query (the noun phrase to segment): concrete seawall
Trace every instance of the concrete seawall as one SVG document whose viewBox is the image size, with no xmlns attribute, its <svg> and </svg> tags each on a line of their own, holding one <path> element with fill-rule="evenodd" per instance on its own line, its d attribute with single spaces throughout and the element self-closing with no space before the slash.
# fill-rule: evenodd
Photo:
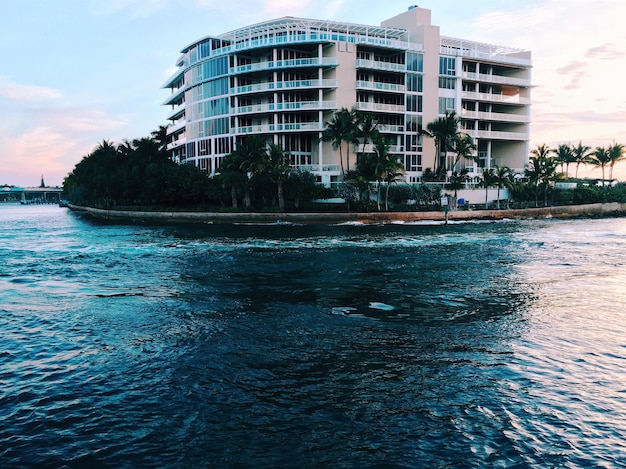
<svg viewBox="0 0 626 469">
<path fill-rule="evenodd" d="M 69 208 L 74 211 L 81 212 L 98 219 L 125 222 L 170 223 L 274 223 L 278 222 L 301 223 L 331 223 L 354 222 L 371 223 L 394 222 L 445 221 L 444 211 L 422 212 L 379 212 L 361 213 L 345 212 L 313 213 L 229 213 L 207 212 L 160 212 L 109 210 L 78 206 L 70 204 Z M 626 204 L 615 203 L 595 204 L 522 209 L 449 211 L 448 221 L 463 220 L 484 220 L 541 218 L 552 217 L 557 218 L 626 215 Z"/>
</svg>

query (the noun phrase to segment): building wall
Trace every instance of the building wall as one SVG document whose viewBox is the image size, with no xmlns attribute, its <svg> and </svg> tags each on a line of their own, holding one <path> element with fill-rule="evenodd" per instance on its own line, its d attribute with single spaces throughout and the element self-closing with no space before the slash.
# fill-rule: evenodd
<svg viewBox="0 0 626 469">
<path fill-rule="evenodd" d="M 339 155 L 330 142 L 320 142 L 323 128 L 337 110 L 356 106 L 374 114 L 392 147 L 392 152 L 405 162 L 408 181 L 419 181 L 425 169 L 435 165 L 434 139 L 417 135 L 416 121 L 424 128 L 443 114 L 440 103 L 451 104 L 461 120 L 461 131 L 467 132 L 477 144 L 477 163 L 468 160 L 463 163 L 478 175 L 481 168 L 504 164 L 521 171 L 528 160 L 530 112 L 530 52 L 442 37 L 438 26 L 431 24 L 431 11 L 414 7 L 383 22 L 380 27 L 289 18 L 268 21 L 216 37 L 205 38 L 186 47 L 177 63 L 180 69 L 164 86 L 173 90 L 166 103 L 172 107 L 169 149 L 175 161 L 192 163 L 211 173 L 219 172 L 220 160 L 233 150 L 237 139 L 253 134 L 264 135 L 276 143 L 291 142 L 298 136 L 311 148 L 293 157 L 294 164 L 314 172 L 326 184 L 340 179 Z M 205 65 L 198 80 L 198 66 L 226 56 L 229 110 L 224 114 L 229 124 L 225 130 L 216 112 L 224 113 L 220 105 L 209 105 L 211 86 L 198 96 L 198 88 L 216 77 L 209 76 L 212 69 Z M 442 57 L 454 64 L 454 76 L 448 75 L 448 87 L 440 88 Z M 290 94 L 308 96 L 299 108 L 287 109 L 282 101 Z M 312 64 L 279 61 L 294 51 L 310 58 Z M 407 61 L 416 54 L 421 55 L 422 70 L 409 72 Z M 409 90 L 408 79 L 420 75 L 421 90 Z M 356 148 L 351 148 L 350 169 L 356 164 Z M 364 65 L 363 56 L 371 57 L 372 61 Z M 243 91 L 247 85 L 252 91 Z"/>
</svg>

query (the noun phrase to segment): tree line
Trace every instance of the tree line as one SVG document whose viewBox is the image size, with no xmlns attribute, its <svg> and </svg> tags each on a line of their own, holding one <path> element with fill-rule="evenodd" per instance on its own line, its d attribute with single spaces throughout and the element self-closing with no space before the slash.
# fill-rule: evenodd
<svg viewBox="0 0 626 469">
<path fill-rule="evenodd" d="M 439 184 L 404 185 L 404 166 L 390 150 L 391 146 L 379 130 L 373 114 L 343 107 L 327 122 L 321 140 L 329 142 L 338 154 L 342 182 L 331 189 L 316 184 L 316 176 L 290 164 L 290 156 L 282 147 L 257 134 L 238 138 L 233 151 L 223 159 L 214 178 L 190 164 L 178 165 L 169 158 L 166 149 L 167 128 L 162 126 L 149 136 L 117 145 L 105 140 L 81 160 L 64 180 L 64 196 L 72 202 L 94 206 L 169 206 L 210 205 L 232 210 L 273 210 L 277 211 L 310 209 L 313 198 L 344 197 L 353 210 L 388 210 L 390 201 L 397 207 L 410 200 L 425 208 L 437 205 L 443 189 L 453 192 L 455 204 L 458 191 L 465 188 L 485 188 L 485 202 L 490 188 L 497 188 L 496 206 L 500 209 L 500 192 L 507 188 L 516 206 L 525 206 L 558 202 L 554 186 L 557 181 L 568 179 L 570 166 L 574 165 L 577 178 L 580 165 L 590 165 L 602 169 L 602 182 L 608 169 L 608 180 L 612 179 L 614 166 L 625 158 L 623 145 L 617 143 L 593 149 L 580 143 L 576 146 L 563 144 L 553 149 L 544 144 L 532 150 L 528 165 L 521 174 L 504 165 L 485 168 L 476 176 L 463 166 L 467 159 L 477 162 L 476 147 L 470 136 L 459 130 L 460 118 L 452 111 L 419 129 L 419 134 L 434 139 L 436 151 L 433 167 L 424 169 L 423 180 Z M 593 189 L 579 187 L 585 197 L 560 197 L 571 202 L 613 198 L 608 186 L 602 186 L 609 191 L 599 196 Z M 356 152 L 355 168 L 350 168 L 350 149 Z M 375 187 L 376 198 L 370 197 Z"/>
</svg>

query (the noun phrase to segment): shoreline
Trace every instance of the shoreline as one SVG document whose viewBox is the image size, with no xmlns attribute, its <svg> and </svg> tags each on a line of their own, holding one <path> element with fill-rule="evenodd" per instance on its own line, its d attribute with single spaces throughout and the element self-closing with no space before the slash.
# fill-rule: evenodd
<svg viewBox="0 0 626 469">
<path fill-rule="evenodd" d="M 73 211 L 83 213 L 97 219 L 109 221 L 168 223 L 282 223 L 307 224 L 356 222 L 366 224 L 400 222 L 440 221 L 446 223 L 446 214 L 442 211 L 422 212 L 370 212 L 364 213 L 350 212 L 300 213 L 296 212 L 278 213 L 265 213 L 171 212 L 130 211 L 99 209 L 68 204 L 68 208 Z M 626 215 L 626 204 L 615 202 L 607 203 L 520 209 L 448 211 L 447 220 L 451 222 L 458 221 L 516 219 L 549 218 L 578 218 L 600 216 Z"/>
</svg>

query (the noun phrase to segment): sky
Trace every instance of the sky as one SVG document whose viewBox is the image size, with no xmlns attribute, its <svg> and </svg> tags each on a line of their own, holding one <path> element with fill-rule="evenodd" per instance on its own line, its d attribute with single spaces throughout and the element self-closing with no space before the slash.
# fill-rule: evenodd
<svg viewBox="0 0 626 469">
<path fill-rule="evenodd" d="M 416 1 L 320 0 L 118 0 L 3 0 L 0 38 L 0 185 L 38 186 L 43 175 L 46 185 L 58 186 L 79 161 L 105 139 L 116 143 L 143 137 L 167 122 L 168 107 L 161 105 L 170 92 L 161 86 L 173 72 L 181 49 L 195 40 L 274 18 L 290 16 L 377 25 L 384 20 L 406 11 Z M 532 54 L 532 69 L 531 149 L 540 144 L 582 143 L 593 147 L 626 142 L 626 86 L 622 83 L 626 73 L 626 2 L 618 0 L 421 0 L 418 6 L 432 10 L 432 24 L 440 26 L 441 35 L 530 50 Z M 626 181 L 626 162 L 615 167 L 615 176 Z M 600 178 L 598 169 L 579 173 Z"/>
</svg>

